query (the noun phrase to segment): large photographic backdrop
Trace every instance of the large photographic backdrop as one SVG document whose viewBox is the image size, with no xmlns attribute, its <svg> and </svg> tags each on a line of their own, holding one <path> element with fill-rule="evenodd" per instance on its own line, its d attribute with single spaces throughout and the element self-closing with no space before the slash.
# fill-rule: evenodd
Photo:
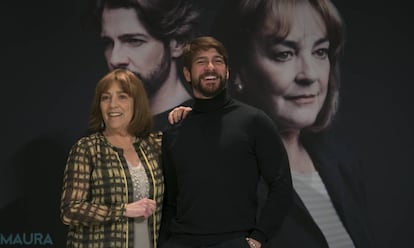
<svg viewBox="0 0 414 248">
<path fill-rule="evenodd" d="M 65 247 L 66 228 L 61 222 L 59 208 L 63 171 L 69 149 L 76 140 L 86 133 L 89 109 L 95 84 L 108 70 L 106 65 L 101 43 L 96 35 L 81 28 L 81 14 L 85 4 L 83 0 L 73 1 L 29 1 L 5 3 L 1 17 L 2 47 L 1 63 L 2 107 L 2 143 L 0 169 L 0 247 Z M 339 113 L 334 128 L 335 134 L 339 139 L 351 144 L 360 157 L 363 168 L 368 200 L 368 217 L 373 239 L 373 247 L 379 248 L 398 247 L 412 247 L 414 231 L 410 224 L 414 221 L 414 183 L 412 179 L 414 172 L 414 114 L 412 102 L 414 89 L 413 69 L 414 65 L 414 30 L 408 1 L 343 0 L 334 2 L 345 21 L 347 34 L 344 52 L 341 62 L 341 89 Z M 202 14 L 197 34 L 209 34 L 212 22 L 225 1 L 215 0 L 196 0 L 195 4 Z"/>
</svg>

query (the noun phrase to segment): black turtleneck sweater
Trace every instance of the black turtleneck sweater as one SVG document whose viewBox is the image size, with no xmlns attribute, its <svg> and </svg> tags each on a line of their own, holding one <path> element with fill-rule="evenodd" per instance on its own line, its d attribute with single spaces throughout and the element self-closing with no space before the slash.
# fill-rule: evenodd
<svg viewBox="0 0 414 248">
<path fill-rule="evenodd" d="M 161 243 L 167 228 L 171 237 L 177 241 L 192 246 L 209 245 L 242 235 L 249 236 L 263 243 L 273 235 L 281 225 L 291 203 L 292 187 L 287 155 L 277 131 L 271 119 L 260 110 L 229 98 L 225 90 L 212 99 L 195 99 L 192 112 L 178 124 L 164 132 L 162 150 L 164 171 L 166 186 L 166 195 L 162 228 L 161 233 Z M 257 186 L 261 175 L 270 188 L 267 201 L 261 212 L 260 218 L 256 219 L 257 207 Z"/>
</svg>

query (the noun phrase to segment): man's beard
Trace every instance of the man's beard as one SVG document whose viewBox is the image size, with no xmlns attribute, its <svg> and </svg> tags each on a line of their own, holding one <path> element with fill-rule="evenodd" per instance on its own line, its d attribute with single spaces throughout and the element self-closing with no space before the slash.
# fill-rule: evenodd
<svg viewBox="0 0 414 248">
<path fill-rule="evenodd" d="M 148 98 L 151 99 L 163 85 L 168 77 L 170 72 L 171 64 L 171 58 L 170 53 L 168 47 L 165 47 L 164 51 L 165 51 L 161 61 L 156 67 L 155 69 L 150 72 L 143 75 L 144 73 L 130 70 L 143 82 L 143 85 L 147 94 Z"/>
<path fill-rule="evenodd" d="M 211 98 L 217 95 L 221 92 L 222 92 L 226 85 L 227 80 L 222 76 L 215 73 L 206 73 L 201 75 L 200 75 L 197 81 L 193 83 L 192 82 L 194 89 L 195 89 L 199 92 L 205 97 Z M 218 77 L 219 81 L 219 83 L 217 87 L 213 89 L 212 89 L 209 87 L 205 87 L 200 83 L 202 79 L 203 78 L 210 75 L 212 75 Z"/>
</svg>

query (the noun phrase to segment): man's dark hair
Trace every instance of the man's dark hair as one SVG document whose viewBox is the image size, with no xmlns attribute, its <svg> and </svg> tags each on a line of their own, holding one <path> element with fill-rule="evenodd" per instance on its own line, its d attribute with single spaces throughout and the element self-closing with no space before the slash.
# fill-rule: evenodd
<svg viewBox="0 0 414 248">
<path fill-rule="evenodd" d="M 223 56 L 224 61 L 227 66 L 228 64 L 228 54 L 226 49 L 221 42 L 214 38 L 210 36 L 202 36 L 194 39 L 188 44 L 184 47 L 183 56 L 183 64 L 185 68 L 191 69 L 191 66 L 195 56 L 201 51 L 206 51 L 211 48 L 214 48 L 219 54 Z"/>
<path fill-rule="evenodd" d="M 179 43 L 188 43 L 193 37 L 199 14 L 193 6 L 193 1 L 189 0 L 89 0 L 83 18 L 82 17 L 84 26 L 87 30 L 91 28 L 97 32 L 101 31 L 102 12 L 105 7 L 110 9 L 123 8 L 134 9 L 138 18 L 153 37 L 165 43 L 173 39 L 174 39 Z"/>
</svg>

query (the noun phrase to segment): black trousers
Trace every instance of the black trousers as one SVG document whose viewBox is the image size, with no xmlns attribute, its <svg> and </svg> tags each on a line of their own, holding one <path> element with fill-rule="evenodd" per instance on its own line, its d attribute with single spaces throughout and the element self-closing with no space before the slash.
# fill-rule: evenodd
<svg viewBox="0 0 414 248">
<path fill-rule="evenodd" d="M 190 245 L 180 242 L 175 241 L 174 239 L 170 239 L 165 242 L 160 248 L 250 248 L 250 247 L 245 238 L 245 236 L 241 236 L 243 237 L 239 237 L 224 241 L 219 243 L 208 245 Z"/>
</svg>

